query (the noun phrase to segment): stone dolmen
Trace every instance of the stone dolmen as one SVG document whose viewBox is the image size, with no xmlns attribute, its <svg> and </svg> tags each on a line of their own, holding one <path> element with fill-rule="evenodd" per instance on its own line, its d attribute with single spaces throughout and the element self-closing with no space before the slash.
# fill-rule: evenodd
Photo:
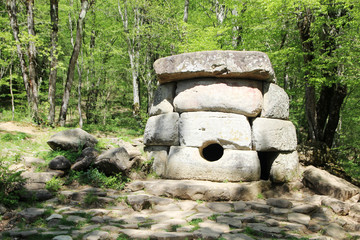
<svg viewBox="0 0 360 240">
<path fill-rule="evenodd" d="M 148 158 L 153 160 L 153 167 L 156 173 L 163 178 L 176 179 L 191 179 L 217 181 L 230 181 L 234 182 L 245 181 L 256 181 L 260 179 L 269 179 L 273 182 L 279 183 L 290 181 L 297 176 L 299 164 L 296 148 L 297 142 L 295 126 L 289 120 L 289 98 L 285 91 L 276 84 L 275 74 L 268 56 L 264 53 L 251 51 L 207 51 L 203 52 L 186 53 L 159 59 L 153 64 L 160 84 L 156 92 L 144 135 L 145 150 L 148 154 Z"/>
</svg>

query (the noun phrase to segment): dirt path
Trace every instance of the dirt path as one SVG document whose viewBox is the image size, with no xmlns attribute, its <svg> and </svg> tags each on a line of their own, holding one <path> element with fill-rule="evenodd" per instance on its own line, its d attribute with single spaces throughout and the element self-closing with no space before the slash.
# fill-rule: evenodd
<svg viewBox="0 0 360 240">
<path fill-rule="evenodd" d="M 32 135 L 40 135 L 48 131 L 48 129 L 41 129 L 40 127 L 30 123 L 11 122 L 0 122 L 0 131 L 15 132 L 21 132 L 26 133 Z"/>
</svg>

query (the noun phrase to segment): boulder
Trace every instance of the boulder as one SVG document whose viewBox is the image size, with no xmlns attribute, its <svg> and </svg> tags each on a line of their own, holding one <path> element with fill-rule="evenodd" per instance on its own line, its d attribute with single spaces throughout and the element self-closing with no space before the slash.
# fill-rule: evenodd
<svg viewBox="0 0 360 240">
<path fill-rule="evenodd" d="M 191 113 L 182 113 L 180 117 L 179 128 L 180 146 L 200 147 L 208 142 L 220 144 L 224 149 L 236 149 L 251 150 L 251 127 L 246 117 L 242 115 L 228 113 L 208 112 L 195 112 Z"/>
<path fill-rule="evenodd" d="M 133 165 L 134 161 L 130 161 L 130 159 L 129 155 L 125 149 L 126 148 L 119 147 L 121 148 L 116 148 L 108 150 L 97 157 L 94 163 L 94 165 L 99 171 L 103 172 L 107 175 L 109 175 L 121 173 L 126 175 L 130 170 Z"/>
<path fill-rule="evenodd" d="M 261 117 L 268 118 L 281 119 L 285 119 L 285 120 L 289 118 L 289 98 L 286 92 L 280 87 L 275 84 L 271 83 L 265 83 L 264 86 L 264 97 L 263 108 L 261 113 Z"/>
<path fill-rule="evenodd" d="M 210 111 L 217 112 L 236 113 L 251 117 L 255 117 L 261 112 L 263 100 L 262 89 L 262 81 L 255 81 L 245 80 L 239 81 L 228 79 L 220 80 L 207 78 L 205 79 L 198 79 L 185 81 L 177 83 L 176 95 L 174 102 L 174 107 L 177 112 Z"/>
<path fill-rule="evenodd" d="M 295 178 L 299 175 L 299 160 L 298 156 L 297 151 L 293 151 L 295 152 L 287 153 L 279 153 L 274 160 L 270 170 L 270 180 L 275 183 L 283 183 L 292 181 Z"/>
<path fill-rule="evenodd" d="M 169 148 L 168 146 L 147 146 L 149 147 L 145 147 L 144 150 L 147 156 L 147 159 L 153 161 L 152 166 L 152 170 L 159 176 L 163 176 L 165 173 L 167 159 Z"/>
<path fill-rule="evenodd" d="M 252 130 L 252 136 L 253 146 L 254 150 L 259 151 L 295 151 L 297 144 L 296 129 L 292 122 L 283 120 L 263 118 L 257 118 L 253 121 Z"/>
<path fill-rule="evenodd" d="M 200 180 L 223 181 L 255 181 L 260 179 L 260 163 L 256 151 L 245 151 L 225 149 L 220 159 L 213 161 L 209 161 L 204 158 L 198 148 L 188 147 L 182 147 L 172 146 L 169 153 L 165 176 L 168 178 L 177 179 L 195 179 Z"/>
<path fill-rule="evenodd" d="M 316 192 L 323 195 L 327 195 L 338 199 L 343 201 L 348 199 L 359 193 L 360 189 L 352 184 L 343 179 L 337 177 L 323 170 L 310 166 L 306 168 L 303 174 L 303 181 L 304 185 Z"/>
<path fill-rule="evenodd" d="M 77 171 L 84 171 L 88 169 L 92 163 L 94 163 L 96 159 L 99 155 L 99 152 L 95 149 L 91 147 L 88 147 L 84 149 L 81 154 L 77 159 L 75 163 L 71 166 L 71 169 Z"/>
<path fill-rule="evenodd" d="M 179 145 L 178 131 L 178 127 L 179 113 L 168 113 L 150 117 L 147 122 L 145 129 L 144 136 L 144 145 L 157 145 L 164 146 Z"/>
<path fill-rule="evenodd" d="M 205 51 L 201 52 L 186 53 L 167 57 L 156 60 L 154 64 L 154 68 L 158 77 L 160 83 L 196 78 L 212 77 L 223 78 L 252 79 L 273 82 L 275 81 L 275 75 L 269 58 L 265 53 L 254 51 Z"/>
<path fill-rule="evenodd" d="M 174 83 L 169 83 L 165 84 L 160 84 L 154 94 L 154 97 L 153 102 L 150 109 L 149 115 L 152 116 L 161 114 L 170 113 L 174 111 L 173 105 L 173 101 L 175 93 L 176 84 Z"/>
<path fill-rule="evenodd" d="M 68 171 L 71 167 L 71 162 L 65 157 L 61 155 L 59 156 L 57 156 L 49 162 L 49 168 L 53 170 L 57 170 Z"/>
<path fill-rule="evenodd" d="M 45 209 L 39 208 L 27 208 L 22 211 L 18 213 L 19 217 L 23 218 L 28 222 L 33 222 L 37 219 L 44 216 L 45 212 Z"/>
<path fill-rule="evenodd" d="M 51 137 L 47 144 L 54 150 L 74 151 L 78 151 L 83 149 L 87 147 L 93 147 L 97 144 L 98 140 L 93 136 L 85 131 L 79 128 L 74 129 L 66 130 L 57 133 Z"/>
</svg>

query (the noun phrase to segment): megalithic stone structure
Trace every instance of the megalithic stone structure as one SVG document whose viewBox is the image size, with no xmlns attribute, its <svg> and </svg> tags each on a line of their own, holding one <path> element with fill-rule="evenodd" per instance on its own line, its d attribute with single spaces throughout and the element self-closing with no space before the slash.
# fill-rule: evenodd
<svg viewBox="0 0 360 240">
<path fill-rule="evenodd" d="M 153 169 L 160 177 L 172 179 L 191 179 L 217 181 L 255 181 L 261 179 L 269 179 L 273 182 L 280 183 L 290 181 L 297 176 L 299 165 L 298 156 L 296 150 L 297 141 L 295 127 L 289 120 L 289 98 L 285 91 L 276 84 L 275 74 L 268 56 L 264 53 L 252 51 L 207 51 L 203 52 L 186 53 L 159 59 L 153 64 L 160 84 L 156 92 L 150 112 L 150 117 L 146 125 L 144 136 L 145 149 L 149 159 L 153 159 Z"/>
</svg>

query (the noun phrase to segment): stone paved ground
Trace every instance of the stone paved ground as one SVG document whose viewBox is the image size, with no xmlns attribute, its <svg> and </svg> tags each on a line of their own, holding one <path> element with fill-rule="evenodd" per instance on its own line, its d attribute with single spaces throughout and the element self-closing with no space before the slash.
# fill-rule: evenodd
<svg viewBox="0 0 360 240">
<path fill-rule="evenodd" d="M 267 197 L 259 193 L 255 200 L 245 201 L 236 201 L 214 202 L 198 200 L 183 200 L 176 198 L 168 198 L 149 194 L 142 186 L 146 186 L 146 182 L 135 182 L 124 191 L 105 190 L 86 187 L 79 189 L 68 189 L 61 192 L 58 197 L 49 200 L 37 208 L 29 208 L 19 212 L 8 212 L 3 215 L 1 223 L 2 229 L 11 228 L 1 232 L 0 239 L 82 239 L 86 240 L 101 239 L 240 239 L 248 240 L 253 239 L 360 239 L 360 214 L 359 195 L 345 202 L 326 196 L 313 194 L 305 188 L 293 189 L 292 193 L 284 194 L 280 197 Z M 167 180 L 158 180 L 160 185 L 167 184 Z M 181 189 L 187 188 L 182 184 Z M 194 192 L 193 199 L 197 196 Z M 276 196 L 276 192 L 271 193 Z"/>
</svg>

